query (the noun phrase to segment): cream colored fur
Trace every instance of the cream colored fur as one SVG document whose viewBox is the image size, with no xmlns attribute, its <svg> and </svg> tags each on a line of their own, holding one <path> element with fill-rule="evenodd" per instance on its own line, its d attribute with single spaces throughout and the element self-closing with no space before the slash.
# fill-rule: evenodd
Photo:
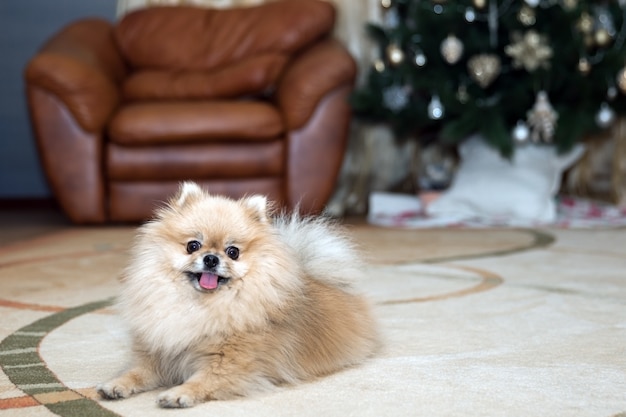
<svg viewBox="0 0 626 417">
<path fill-rule="evenodd" d="M 358 363 L 373 354 L 378 346 L 377 334 L 367 301 L 351 289 L 350 282 L 360 276 L 362 265 L 353 244 L 338 228 L 322 220 L 286 214 L 271 218 L 265 197 L 257 196 L 236 200 L 210 195 L 193 183 L 185 183 L 168 205 L 156 213 L 155 219 L 140 228 L 129 265 L 125 271 L 119 307 L 130 328 L 133 344 L 133 366 L 119 377 L 98 387 L 101 397 L 109 399 L 125 398 L 133 394 L 162 387 L 170 388 L 157 397 L 160 407 L 189 407 L 206 400 L 227 399 L 269 390 L 278 385 L 310 380 Z M 204 290 L 195 278 L 208 268 L 206 255 L 218 258 L 219 262 L 211 271 L 222 278 L 218 289 Z M 186 247 L 193 240 L 202 246 L 190 254 Z M 239 251 L 236 259 L 228 256 L 233 247 Z"/>
</svg>

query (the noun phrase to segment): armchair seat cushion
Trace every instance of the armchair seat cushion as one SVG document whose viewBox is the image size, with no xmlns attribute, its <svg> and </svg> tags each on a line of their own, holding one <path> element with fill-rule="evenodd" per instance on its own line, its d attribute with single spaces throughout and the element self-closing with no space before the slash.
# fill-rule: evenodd
<svg viewBox="0 0 626 417">
<path fill-rule="evenodd" d="M 108 149 L 106 163 L 109 180 L 117 181 L 162 181 L 167 180 L 176 181 L 182 178 L 199 180 L 208 178 L 223 179 L 279 178 L 284 171 L 285 151 L 284 141 L 276 140 L 268 143 L 259 143 L 243 146 L 235 144 L 189 144 L 185 145 L 153 146 L 148 148 L 128 147 L 111 144 Z"/>
<path fill-rule="evenodd" d="M 248 100 L 231 101 L 144 102 L 125 105 L 115 114 L 109 125 L 110 141 L 121 145 L 150 146 L 165 144 L 176 144 L 193 142 L 222 141 L 265 141 L 273 139 L 284 132 L 284 125 L 278 109 L 268 102 Z"/>
</svg>

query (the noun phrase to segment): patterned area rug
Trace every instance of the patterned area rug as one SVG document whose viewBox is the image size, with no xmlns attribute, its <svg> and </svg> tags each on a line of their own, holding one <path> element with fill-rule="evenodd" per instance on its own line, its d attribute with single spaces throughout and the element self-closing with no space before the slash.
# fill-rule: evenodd
<svg viewBox="0 0 626 417">
<path fill-rule="evenodd" d="M 444 229 L 402 230 L 363 225 L 349 226 L 371 264 L 367 278 L 358 285 L 373 301 L 385 340 L 385 350 L 367 363 L 313 382 L 248 399 L 207 403 L 185 411 L 160 410 L 155 403 L 157 392 L 148 392 L 124 401 L 99 401 L 93 386 L 117 374 L 127 362 L 128 338 L 111 304 L 118 290 L 118 276 L 135 232 L 129 228 L 74 228 L 0 248 L 0 415 L 23 417 L 62 416 L 226 416 L 448 416 L 453 415 L 560 416 L 623 416 L 626 411 L 626 275 L 626 229 Z"/>
</svg>

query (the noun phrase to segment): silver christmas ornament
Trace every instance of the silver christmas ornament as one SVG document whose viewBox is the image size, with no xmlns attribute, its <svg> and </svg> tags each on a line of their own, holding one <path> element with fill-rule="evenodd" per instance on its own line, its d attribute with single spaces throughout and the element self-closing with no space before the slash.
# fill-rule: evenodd
<svg viewBox="0 0 626 417">
<path fill-rule="evenodd" d="M 452 65 L 458 62 L 461 57 L 463 53 L 464 46 L 460 39 L 450 33 L 442 42 L 440 47 L 440 51 L 446 62 Z"/>
<path fill-rule="evenodd" d="M 600 29 L 606 32 L 606 33 L 611 39 L 616 35 L 617 31 L 616 26 L 611 13 L 607 5 L 602 6 L 598 6 L 594 7 L 594 13 L 596 22 L 596 26 Z"/>
<path fill-rule="evenodd" d="M 383 103 L 385 107 L 394 112 L 398 112 L 406 107 L 409 101 L 410 88 L 407 86 L 403 86 L 393 85 L 383 90 Z"/>
<path fill-rule="evenodd" d="M 400 23 L 400 17 L 398 12 L 397 9 L 393 8 L 394 9 L 389 9 L 385 14 L 384 16 L 383 23 L 384 26 L 389 29 L 393 29 L 398 27 Z"/>
<path fill-rule="evenodd" d="M 427 62 L 427 58 L 425 54 L 420 50 L 415 51 L 414 61 L 415 65 L 419 67 L 423 67 Z"/>
<path fill-rule="evenodd" d="M 429 102 L 428 107 L 428 114 L 429 118 L 433 120 L 437 120 L 441 119 L 444 115 L 444 108 L 442 103 L 437 95 L 436 95 L 431 98 L 430 104 Z"/>
<path fill-rule="evenodd" d="M 468 7 L 465 11 L 464 17 L 467 22 L 470 23 L 474 22 L 476 18 L 476 14 L 474 9 L 472 7 Z"/>
<path fill-rule="evenodd" d="M 512 137 L 515 143 L 520 145 L 527 143 L 530 137 L 530 130 L 528 126 L 520 119 L 515 126 L 512 131 Z"/>
<path fill-rule="evenodd" d="M 610 100 L 612 100 L 616 98 L 618 93 L 617 88 L 613 85 L 612 85 L 608 87 L 607 92 L 607 98 Z"/>
<path fill-rule="evenodd" d="M 612 124 L 615 119 L 615 113 L 613 109 L 605 102 L 600 105 L 601 106 L 599 110 L 596 114 L 595 119 L 596 122 L 599 127 L 604 128 L 608 127 Z"/>
</svg>

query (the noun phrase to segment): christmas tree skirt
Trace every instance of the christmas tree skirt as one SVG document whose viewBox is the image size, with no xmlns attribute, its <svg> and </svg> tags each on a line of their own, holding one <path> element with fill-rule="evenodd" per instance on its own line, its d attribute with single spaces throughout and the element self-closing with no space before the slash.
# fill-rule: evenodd
<svg viewBox="0 0 626 417">
<path fill-rule="evenodd" d="M 516 218 L 496 217 L 470 217 L 452 214 L 444 216 L 429 216 L 426 212 L 420 198 L 412 195 L 377 192 L 370 195 L 370 204 L 368 218 L 370 224 L 388 227 L 403 228 L 460 227 L 522 227 L 545 226 L 557 228 L 594 228 L 621 227 L 626 226 L 626 207 L 619 207 L 609 204 L 592 200 L 568 196 L 558 196 L 555 200 L 557 211 L 556 221 L 548 223 L 524 221 Z"/>
</svg>

